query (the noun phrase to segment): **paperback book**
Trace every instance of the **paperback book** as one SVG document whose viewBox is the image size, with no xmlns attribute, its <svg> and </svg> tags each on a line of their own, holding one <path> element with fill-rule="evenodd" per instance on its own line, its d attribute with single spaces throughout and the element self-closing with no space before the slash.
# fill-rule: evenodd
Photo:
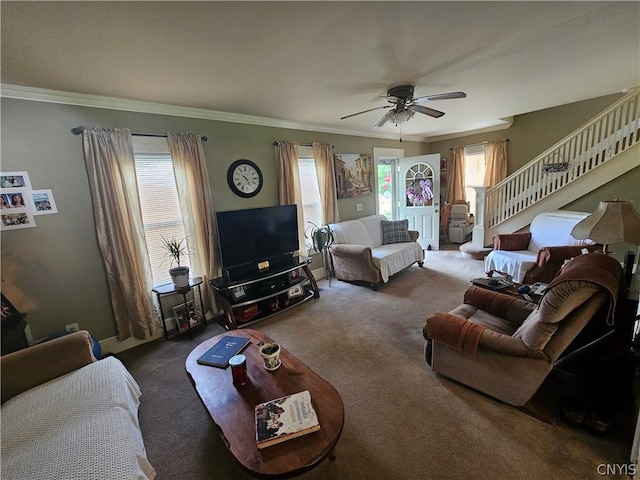
<svg viewBox="0 0 640 480">
<path fill-rule="evenodd" d="M 230 336 L 225 336 L 198 359 L 196 363 L 221 368 L 226 368 L 230 358 L 242 351 L 250 342 L 249 338 Z"/>
<path fill-rule="evenodd" d="M 306 390 L 301 392 L 276 399 L 255 406 L 256 437 L 258 449 L 261 449 L 320 430 L 318 419 L 312 404 L 310 392 Z"/>
</svg>

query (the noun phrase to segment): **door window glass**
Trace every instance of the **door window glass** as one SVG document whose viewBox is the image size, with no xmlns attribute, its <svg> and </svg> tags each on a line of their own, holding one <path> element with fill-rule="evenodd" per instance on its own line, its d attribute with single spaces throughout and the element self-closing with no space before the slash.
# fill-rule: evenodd
<svg viewBox="0 0 640 480">
<path fill-rule="evenodd" d="M 434 175 L 432 168 L 428 165 L 424 163 L 417 163 L 409 167 L 405 176 L 405 204 L 407 207 L 416 206 L 429 206 L 433 205 L 433 189 L 434 185 L 433 181 Z"/>
</svg>

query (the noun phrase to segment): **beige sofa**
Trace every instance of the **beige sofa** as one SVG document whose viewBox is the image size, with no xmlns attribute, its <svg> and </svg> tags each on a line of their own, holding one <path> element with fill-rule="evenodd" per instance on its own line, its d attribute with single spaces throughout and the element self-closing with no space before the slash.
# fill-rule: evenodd
<svg viewBox="0 0 640 480">
<path fill-rule="evenodd" d="M 606 327 L 605 321 L 612 322 L 616 301 L 622 288 L 622 269 L 618 261 L 607 255 L 594 253 L 578 256 L 569 262 L 547 288 L 538 307 L 512 296 L 472 286 L 465 294 L 464 303 L 447 313 L 438 312 L 427 319 L 423 332 L 427 342 L 425 349 L 426 360 L 436 372 L 512 405 L 523 406 L 536 392 L 548 374 L 570 345 L 575 349 L 578 335 L 590 321 L 599 322 L 598 327 Z M 583 339 L 587 344 L 591 339 Z"/>
<path fill-rule="evenodd" d="M 330 248 L 332 262 L 335 275 L 339 280 L 350 281 L 361 281 L 369 283 L 374 290 L 381 284 L 387 282 L 390 277 L 415 263 L 422 267 L 424 260 L 424 253 L 421 246 L 417 242 L 418 232 L 408 230 L 408 220 L 391 222 L 383 215 L 372 215 L 353 220 L 345 221 L 329 225 L 334 235 L 334 243 Z"/>
<path fill-rule="evenodd" d="M 0 357 L 2 396 L 1 423 L 2 427 L 1 464 L 0 478 L 15 480 L 47 479 L 52 480 L 87 479 L 91 478 L 109 480 L 138 479 L 142 480 L 155 478 L 155 470 L 148 462 L 138 421 L 139 387 L 122 363 L 113 356 L 97 361 L 92 354 L 92 339 L 88 332 L 81 331 Z"/>
</svg>

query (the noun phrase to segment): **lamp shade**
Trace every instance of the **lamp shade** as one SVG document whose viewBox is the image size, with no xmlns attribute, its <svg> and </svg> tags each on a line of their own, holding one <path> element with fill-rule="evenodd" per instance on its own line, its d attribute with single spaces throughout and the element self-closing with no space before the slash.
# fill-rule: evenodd
<svg viewBox="0 0 640 480">
<path fill-rule="evenodd" d="M 590 215 L 575 225 L 571 233 L 572 236 L 577 239 L 590 239 L 605 246 L 610 244 L 621 243 L 627 243 L 640 245 L 640 215 L 635 209 L 632 202 L 615 200 L 613 201 L 601 201 L 597 209 Z"/>
</svg>

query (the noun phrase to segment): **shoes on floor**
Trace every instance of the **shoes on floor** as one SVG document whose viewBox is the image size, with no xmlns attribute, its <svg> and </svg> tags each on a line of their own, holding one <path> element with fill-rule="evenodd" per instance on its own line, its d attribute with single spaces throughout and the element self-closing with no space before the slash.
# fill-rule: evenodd
<svg viewBox="0 0 640 480">
<path fill-rule="evenodd" d="M 594 433 L 602 434 L 609 430 L 613 423 L 612 417 L 606 408 L 599 404 L 590 405 L 588 408 L 582 400 L 576 397 L 569 397 L 562 401 L 562 411 L 564 419 L 571 425 L 575 427 L 583 427 Z"/>
<path fill-rule="evenodd" d="M 584 421 L 584 426 L 592 432 L 600 434 L 605 433 L 611 426 L 613 422 L 610 414 L 603 406 L 595 404 L 588 412 Z"/>
<path fill-rule="evenodd" d="M 586 407 L 583 401 L 574 397 L 570 397 L 563 400 L 562 405 L 562 412 L 565 419 L 569 424 L 575 427 L 579 427 L 583 425 L 586 417 Z"/>
</svg>

